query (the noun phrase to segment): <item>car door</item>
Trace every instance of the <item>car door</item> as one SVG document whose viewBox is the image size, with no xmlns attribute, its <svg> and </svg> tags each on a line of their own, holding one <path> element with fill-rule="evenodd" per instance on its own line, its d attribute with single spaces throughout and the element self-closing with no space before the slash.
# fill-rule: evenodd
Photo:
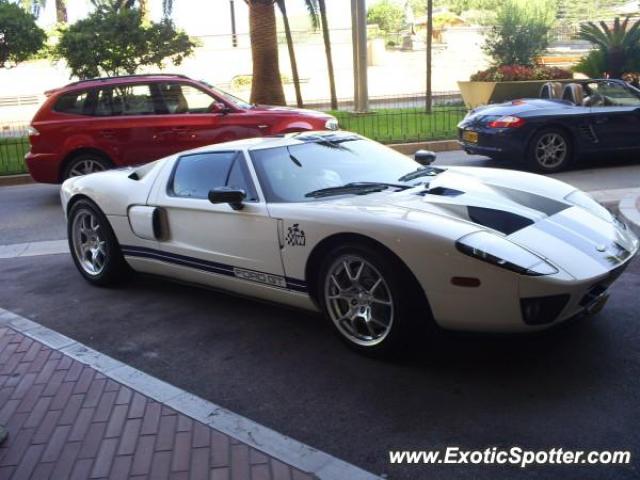
<svg viewBox="0 0 640 480">
<path fill-rule="evenodd" d="M 242 121 L 242 112 L 238 112 L 202 88 L 184 82 L 175 81 L 158 83 L 158 87 L 165 106 L 167 125 L 170 135 L 166 138 L 170 141 L 167 145 L 168 153 L 173 153 L 216 143 L 261 135 L 260 131 L 256 126 L 246 125 Z"/>
<path fill-rule="evenodd" d="M 187 154 L 177 160 L 167 180 L 154 187 L 150 203 L 161 208 L 165 222 L 166 234 L 159 244 L 163 260 L 173 265 L 173 275 L 186 280 L 233 288 L 243 283 L 260 283 L 275 287 L 285 287 L 284 273 L 280 255 L 280 246 L 277 221 L 269 216 L 265 202 L 259 200 L 248 169 L 246 159 L 241 151 L 219 151 Z M 225 186 L 243 189 L 247 194 L 242 210 L 236 210 L 227 204 L 212 204 L 207 198 L 210 190 Z"/>
<path fill-rule="evenodd" d="M 113 159 L 117 159 L 120 164 L 127 165 L 143 163 L 162 158 L 164 151 L 162 144 L 163 118 L 159 115 L 157 95 L 148 83 L 137 83 L 106 86 L 97 90 L 95 96 L 94 118 L 91 123 L 90 128 L 98 146 L 109 152 Z"/>
<path fill-rule="evenodd" d="M 636 98 L 628 89 L 616 82 L 606 81 L 590 85 L 592 95 L 599 100 L 590 109 L 590 115 L 592 126 L 602 148 L 609 150 L 620 150 L 640 147 L 640 112 L 638 108 L 640 104 L 640 98 Z"/>
</svg>

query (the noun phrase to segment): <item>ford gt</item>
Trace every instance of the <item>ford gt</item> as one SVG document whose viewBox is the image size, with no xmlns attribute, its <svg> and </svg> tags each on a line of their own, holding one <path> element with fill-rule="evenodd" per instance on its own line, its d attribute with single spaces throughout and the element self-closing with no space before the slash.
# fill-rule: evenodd
<svg viewBox="0 0 640 480">
<path fill-rule="evenodd" d="M 118 281 L 131 269 L 324 313 L 349 346 L 376 356 L 396 351 L 427 324 L 455 330 L 498 332 L 535 332 L 604 306 L 608 289 L 638 251 L 638 240 L 625 225 L 583 192 L 554 179 L 523 172 L 475 167 L 435 167 L 423 151 L 413 159 L 349 132 L 313 132 L 235 141 L 182 152 L 149 164 L 71 178 L 62 184 L 61 195 L 68 222 L 68 242 L 78 272 L 93 285 L 107 285 Z"/>
</svg>

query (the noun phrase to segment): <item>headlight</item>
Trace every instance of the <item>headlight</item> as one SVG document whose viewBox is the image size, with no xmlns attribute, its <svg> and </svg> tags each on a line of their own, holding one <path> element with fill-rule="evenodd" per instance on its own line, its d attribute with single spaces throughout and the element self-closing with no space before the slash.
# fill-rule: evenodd
<svg viewBox="0 0 640 480">
<path fill-rule="evenodd" d="M 604 207 L 597 202 L 587 194 L 578 190 L 566 196 L 564 200 L 576 206 L 584 209 L 604 220 L 610 222 L 614 221 L 613 215 Z"/>
<path fill-rule="evenodd" d="M 456 243 L 456 248 L 461 252 L 477 259 L 524 275 L 535 276 L 548 275 L 558 273 L 557 269 L 542 258 L 526 249 L 498 235 L 487 232 L 476 232 L 460 238 Z"/>
<path fill-rule="evenodd" d="M 325 128 L 328 130 L 338 130 L 339 128 L 339 124 L 337 119 L 333 117 L 328 120 L 327 120 L 325 124 Z"/>
</svg>

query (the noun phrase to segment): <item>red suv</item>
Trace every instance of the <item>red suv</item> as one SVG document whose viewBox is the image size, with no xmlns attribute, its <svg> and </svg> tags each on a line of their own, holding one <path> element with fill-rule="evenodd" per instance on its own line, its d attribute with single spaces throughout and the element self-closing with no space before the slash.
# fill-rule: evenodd
<svg viewBox="0 0 640 480">
<path fill-rule="evenodd" d="M 115 167 L 148 162 L 181 151 L 205 145 L 244 138 L 311 130 L 338 129 L 336 118 L 323 113 L 292 108 L 250 105 L 205 83 L 180 75 L 153 74 L 128 76 L 80 81 L 49 92 L 48 97 L 33 119 L 29 130 L 30 150 L 25 159 L 31 175 L 37 182 L 60 183 L 67 178 Z"/>
</svg>

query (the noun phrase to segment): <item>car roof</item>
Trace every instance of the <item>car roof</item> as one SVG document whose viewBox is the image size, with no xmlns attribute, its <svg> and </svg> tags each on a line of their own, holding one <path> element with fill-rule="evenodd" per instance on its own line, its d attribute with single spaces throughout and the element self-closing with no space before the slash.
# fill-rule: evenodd
<svg viewBox="0 0 640 480">
<path fill-rule="evenodd" d="M 161 81 L 169 79 L 195 81 L 186 75 L 169 73 L 165 74 L 159 73 L 151 74 L 139 74 L 110 77 L 103 77 L 76 81 L 61 87 L 50 90 L 44 93 L 48 96 L 55 93 L 63 92 L 81 89 L 88 89 L 106 85 L 116 85 L 130 83 L 134 83 L 142 81 Z"/>
<path fill-rule="evenodd" d="M 332 141 L 350 139 L 362 139 L 363 137 L 353 133 L 345 131 L 306 131 L 273 136 L 249 138 L 222 143 L 203 146 L 181 153 L 197 153 L 236 150 L 246 150 L 250 151 L 298 145 L 309 143 L 325 141 Z"/>
</svg>

